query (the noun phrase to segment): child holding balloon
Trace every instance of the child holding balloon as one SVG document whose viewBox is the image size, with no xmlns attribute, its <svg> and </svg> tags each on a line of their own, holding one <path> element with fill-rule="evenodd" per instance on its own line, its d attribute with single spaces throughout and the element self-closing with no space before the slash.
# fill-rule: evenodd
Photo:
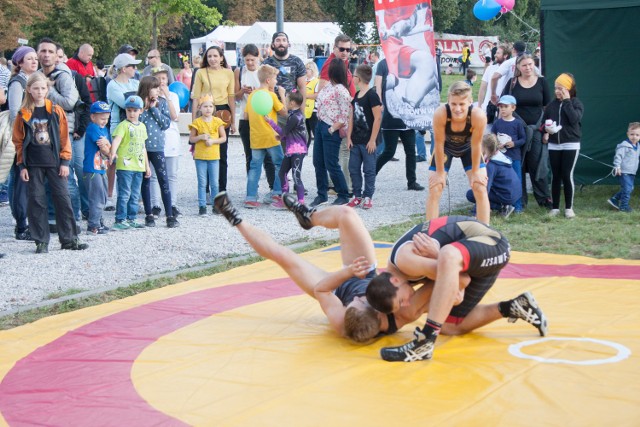
<svg viewBox="0 0 640 427">
<path fill-rule="evenodd" d="M 207 180 L 210 187 L 210 194 L 218 194 L 219 165 L 220 155 L 220 144 L 226 143 L 226 138 L 225 123 L 220 119 L 214 116 L 215 108 L 213 99 L 209 93 L 200 97 L 198 101 L 198 107 L 202 115 L 194 120 L 189 126 L 190 132 L 189 142 L 194 144 L 193 156 L 195 161 L 197 174 L 198 188 L 199 215 L 206 215 L 206 194 Z M 213 213 L 217 213 L 214 206 Z"/>
<path fill-rule="evenodd" d="M 258 188 L 263 162 L 267 152 L 271 155 L 276 170 L 280 169 L 284 154 L 281 145 L 269 124 L 265 121 L 264 116 L 268 116 L 275 121 L 278 114 L 286 117 L 288 113 L 287 108 L 273 91 L 275 87 L 278 70 L 270 65 L 262 65 L 258 71 L 258 78 L 260 82 L 260 87 L 249 95 L 245 109 L 244 118 L 249 121 L 250 133 L 250 143 L 252 154 L 252 158 L 248 175 L 246 200 L 244 204 L 245 208 L 256 208 L 262 205 L 258 201 Z M 276 176 L 274 182 L 272 196 L 274 202 L 280 202 L 282 190 L 280 177 Z M 285 90 L 280 85 L 279 90 L 280 98 L 285 100 Z"/>
</svg>

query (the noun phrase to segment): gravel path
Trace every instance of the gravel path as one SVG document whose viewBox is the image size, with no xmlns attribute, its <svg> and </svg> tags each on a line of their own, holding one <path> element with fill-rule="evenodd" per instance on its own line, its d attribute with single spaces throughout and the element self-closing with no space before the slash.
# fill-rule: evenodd
<svg viewBox="0 0 640 427">
<path fill-rule="evenodd" d="M 158 227 L 119 232 L 113 231 L 105 235 L 95 236 L 86 234 L 86 221 L 82 222 L 83 233 L 79 238 L 90 245 L 88 250 L 76 252 L 60 250 L 56 234 L 52 236 L 48 255 L 36 255 L 34 242 L 15 241 L 13 234 L 14 223 L 8 207 L 0 207 L 0 252 L 6 255 L 0 262 L 0 313 L 43 301 L 51 294 L 71 290 L 88 290 L 121 286 L 141 281 L 150 276 L 209 263 L 229 256 L 250 253 L 251 249 L 220 215 L 198 216 L 197 192 L 194 162 L 188 152 L 185 137 L 185 153 L 180 162 L 178 206 L 182 212 L 180 228 L 166 229 L 163 217 L 156 221 Z M 408 191 L 405 177 L 404 152 L 400 147 L 395 154 L 401 161 L 388 163 L 377 176 L 373 210 L 357 210 L 369 229 L 399 222 L 411 215 L 423 213 L 427 192 Z M 244 218 L 269 231 L 278 242 L 287 243 L 302 239 L 337 238 L 336 232 L 319 228 L 304 232 L 289 212 L 264 207 L 255 210 L 240 209 Z M 246 184 L 245 161 L 241 143 L 238 137 L 231 137 L 229 149 L 228 191 L 235 205 L 240 205 L 244 199 Z M 452 206 L 463 205 L 468 184 L 460 163 L 455 161 L 450 178 Z M 303 166 L 303 181 L 309 191 L 308 202 L 315 196 L 315 177 L 310 155 Z M 427 162 L 417 164 L 418 182 L 427 187 Z M 449 205 L 448 196 L 445 190 L 441 204 L 442 213 L 446 213 Z M 114 222 L 114 212 L 105 212 L 105 221 L 108 226 Z M 260 189 L 260 196 L 268 188 L 263 174 Z M 139 215 L 138 220 L 144 222 L 144 215 Z"/>
</svg>

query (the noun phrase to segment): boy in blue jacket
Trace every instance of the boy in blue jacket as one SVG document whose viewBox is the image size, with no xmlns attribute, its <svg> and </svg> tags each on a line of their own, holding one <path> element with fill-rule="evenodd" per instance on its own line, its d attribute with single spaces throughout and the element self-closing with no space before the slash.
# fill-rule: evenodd
<svg viewBox="0 0 640 427">
<path fill-rule="evenodd" d="M 514 210 L 514 203 L 521 198 L 522 193 L 520 180 L 512 166 L 512 160 L 500 151 L 497 138 L 494 134 L 488 134 L 483 137 L 482 144 L 488 178 L 487 189 L 491 210 L 496 211 L 505 219 L 509 217 Z M 467 200 L 475 204 L 475 199 L 471 190 L 466 193 Z"/>
</svg>

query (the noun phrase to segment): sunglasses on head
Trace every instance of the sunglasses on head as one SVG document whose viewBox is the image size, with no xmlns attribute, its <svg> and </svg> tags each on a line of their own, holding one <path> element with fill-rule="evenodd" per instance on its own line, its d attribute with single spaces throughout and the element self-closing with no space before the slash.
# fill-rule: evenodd
<svg viewBox="0 0 640 427">
<path fill-rule="evenodd" d="M 336 48 L 341 52 L 350 52 L 351 50 L 351 48 L 341 47 Z"/>
</svg>

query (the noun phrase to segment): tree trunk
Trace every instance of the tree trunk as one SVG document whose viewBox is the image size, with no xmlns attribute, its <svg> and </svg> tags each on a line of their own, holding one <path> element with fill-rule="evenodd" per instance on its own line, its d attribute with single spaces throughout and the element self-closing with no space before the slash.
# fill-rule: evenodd
<svg viewBox="0 0 640 427">
<path fill-rule="evenodd" d="M 157 16 L 157 12 L 154 12 L 152 16 L 152 38 L 151 49 L 158 49 L 158 37 Z"/>
</svg>

